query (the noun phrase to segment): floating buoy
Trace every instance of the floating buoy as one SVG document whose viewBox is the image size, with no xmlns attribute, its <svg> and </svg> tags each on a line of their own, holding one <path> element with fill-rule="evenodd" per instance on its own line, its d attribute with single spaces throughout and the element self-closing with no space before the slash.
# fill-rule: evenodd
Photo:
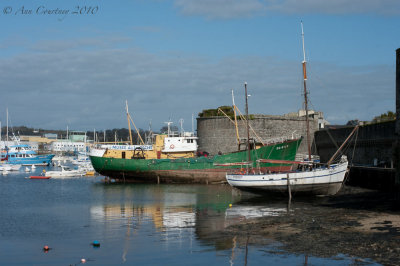
<svg viewBox="0 0 400 266">
<path fill-rule="evenodd" d="M 94 241 L 93 241 L 92 245 L 95 247 L 100 247 L 100 242 L 96 240 Z"/>
<path fill-rule="evenodd" d="M 81 261 L 81 263 L 85 263 L 86 261 L 86 259 L 82 258 Z"/>
</svg>

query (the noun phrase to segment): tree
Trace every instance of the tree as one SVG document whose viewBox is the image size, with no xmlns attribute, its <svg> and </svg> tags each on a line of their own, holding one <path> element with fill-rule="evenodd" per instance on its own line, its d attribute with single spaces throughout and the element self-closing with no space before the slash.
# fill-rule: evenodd
<svg viewBox="0 0 400 266">
<path fill-rule="evenodd" d="M 374 117 L 373 122 L 381 122 L 395 120 L 396 118 L 396 113 L 395 113 L 391 111 L 387 111 L 387 112 L 382 114 L 379 116 Z"/>
</svg>

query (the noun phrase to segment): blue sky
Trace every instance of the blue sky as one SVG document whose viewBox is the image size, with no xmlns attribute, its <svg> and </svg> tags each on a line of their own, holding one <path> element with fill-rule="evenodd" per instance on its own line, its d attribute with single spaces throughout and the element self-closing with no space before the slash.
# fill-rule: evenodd
<svg viewBox="0 0 400 266">
<path fill-rule="evenodd" d="M 302 109 L 302 79 L 301 66 L 302 56 L 300 20 L 304 22 L 305 39 L 311 107 L 324 113 L 325 118 L 332 124 L 343 124 L 352 119 L 370 120 L 375 116 L 395 108 L 395 50 L 400 47 L 400 2 L 396 0 L 339 0 L 333 1 L 311 0 L 182 0 L 80 1 L 32 0 L 28 1 L 2 0 L 0 4 L 0 22 L 2 26 L 0 37 L 0 119 L 5 126 L 8 107 L 11 125 L 50 129 L 99 130 L 126 127 L 125 100 L 129 102 L 129 110 L 137 126 L 146 130 L 151 122 L 154 130 L 159 130 L 169 119 L 177 125 L 180 118 L 184 119 L 184 130 L 192 130 L 191 118 L 203 110 L 231 104 L 231 90 L 234 89 L 237 106 L 244 112 L 244 82 L 248 82 L 250 113 L 280 115 Z M 42 10 L 68 10 L 68 15 L 43 14 Z M 78 10 L 86 11 L 90 14 L 71 14 Z"/>
</svg>

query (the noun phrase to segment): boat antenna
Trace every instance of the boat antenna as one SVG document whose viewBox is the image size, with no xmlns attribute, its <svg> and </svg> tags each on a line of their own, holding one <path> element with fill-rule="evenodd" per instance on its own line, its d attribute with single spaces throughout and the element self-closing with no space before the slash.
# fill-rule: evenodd
<svg viewBox="0 0 400 266">
<path fill-rule="evenodd" d="M 180 122 L 181 132 L 181 136 L 185 135 L 184 134 L 184 130 L 183 127 L 184 119 L 182 118 L 178 121 Z"/>
<path fill-rule="evenodd" d="M 128 109 L 128 103 L 126 99 L 126 110 L 128 123 L 128 127 L 130 139 L 130 145 L 133 145 L 132 135 L 130 123 L 130 117 Z"/>
<path fill-rule="evenodd" d="M 233 89 L 231 90 L 232 96 L 232 100 L 234 116 L 235 126 L 236 136 L 237 138 L 238 150 L 240 150 L 240 138 L 239 134 L 237 121 L 236 108 L 234 97 L 234 93 Z"/>
<path fill-rule="evenodd" d="M 170 130 L 170 125 L 174 122 L 171 121 L 167 121 L 169 122 L 163 122 L 167 124 L 167 127 L 168 131 L 167 132 L 169 138 L 171 133 Z"/>
<path fill-rule="evenodd" d="M 248 96 L 249 96 L 247 92 L 247 82 L 244 83 L 245 89 L 245 94 L 246 112 L 246 119 L 247 137 L 247 141 L 248 155 L 248 159 L 249 163 L 251 161 L 250 148 L 250 144 L 249 123 L 248 106 Z"/>
<path fill-rule="evenodd" d="M 301 20 L 301 31 L 302 39 L 303 55 L 303 59 L 302 63 L 303 67 L 303 79 L 304 93 L 306 122 L 306 137 L 308 153 L 308 158 L 310 162 L 311 160 L 311 153 L 310 134 L 309 118 L 308 111 L 308 96 L 307 98 L 308 93 L 306 83 L 307 79 L 306 68 L 306 58 L 305 51 L 304 36 L 303 23 Z"/>
</svg>

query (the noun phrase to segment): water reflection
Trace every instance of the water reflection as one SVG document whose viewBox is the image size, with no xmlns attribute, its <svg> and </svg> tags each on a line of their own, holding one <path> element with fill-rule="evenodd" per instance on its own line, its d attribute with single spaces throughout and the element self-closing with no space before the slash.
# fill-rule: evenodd
<svg viewBox="0 0 400 266">
<path fill-rule="evenodd" d="M 92 206 L 90 210 L 92 219 L 102 222 L 120 222 L 129 218 L 132 221 L 148 221 L 152 223 L 157 230 L 162 231 L 179 228 L 186 228 L 195 227 L 197 221 L 203 220 L 202 216 L 209 218 L 222 214 L 228 209 L 230 204 L 234 204 L 241 198 L 239 194 L 227 186 L 200 186 L 152 185 L 123 185 L 115 184 L 107 185 L 97 184 L 94 188 L 96 197 L 101 200 L 96 201 L 99 205 Z"/>
<path fill-rule="evenodd" d="M 236 224 L 244 220 L 267 216 L 278 216 L 287 212 L 286 204 L 276 203 L 271 205 L 249 203 L 243 200 L 243 196 L 237 191 L 228 186 L 183 185 L 111 184 L 98 184 L 93 187 L 93 194 L 96 198 L 97 205 L 93 205 L 90 209 L 91 219 L 98 224 L 103 224 L 106 228 L 105 233 L 108 238 L 115 237 L 116 231 L 125 230 L 125 236 L 122 259 L 126 261 L 131 239 L 141 231 L 148 235 L 157 234 L 166 248 L 176 245 L 184 245 L 191 246 L 195 238 L 201 245 L 212 246 L 217 250 L 230 250 L 229 260 L 232 265 L 238 248 L 237 237 L 234 235 L 221 239 L 213 237 L 213 233 L 220 231 L 231 225 Z M 245 243 L 241 243 L 242 248 Z"/>
</svg>

